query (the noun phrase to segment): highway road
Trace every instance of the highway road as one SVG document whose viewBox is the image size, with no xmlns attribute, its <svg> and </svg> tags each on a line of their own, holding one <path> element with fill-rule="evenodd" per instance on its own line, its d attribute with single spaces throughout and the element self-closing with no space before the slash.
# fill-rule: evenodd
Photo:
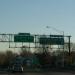
<svg viewBox="0 0 75 75">
<path fill-rule="evenodd" d="M 48 72 L 44 73 L 46 72 L 42 73 L 34 73 L 30 72 L 32 73 L 4 73 L 0 74 L 1 75 L 75 75 L 75 73 L 71 73 L 65 72 L 66 73 L 60 72 Z"/>
</svg>

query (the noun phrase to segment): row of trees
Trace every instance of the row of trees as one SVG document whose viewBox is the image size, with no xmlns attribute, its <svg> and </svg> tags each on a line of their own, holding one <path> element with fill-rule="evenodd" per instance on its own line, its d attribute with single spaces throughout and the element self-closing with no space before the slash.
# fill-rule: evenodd
<svg viewBox="0 0 75 75">
<path fill-rule="evenodd" d="M 30 56 L 32 56 L 34 54 L 25 50 L 21 50 L 19 54 L 17 53 L 12 52 L 14 51 L 8 50 L 5 52 L 0 52 L 0 67 L 7 67 L 12 63 L 10 62 L 14 62 L 16 58 L 16 57 L 20 56 L 24 58 Z"/>
<path fill-rule="evenodd" d="M 44 53 L 42 50 L 42 53 L 40 49 L 42 48 L 39 48 L 38 52 L 31 53 L 33 52 L 29 51 L 28 50 L 28 49 L 24 47 L 22 48 L 21 49 L 19 56 L 26 58 L 24 57 L 32 57 L 33 56 L 37 58 L 39 62 L 39 64 L 43 67 L 51 67 L 55 66 L 53 67 L 58 66 L 62 66 L 64 62 L 64 66 L 65 65 L 71 65 L 75 63 L 75 58 L 74 60 L 75 56 L 75 51 L 71 51 L 70 56 L 69 55 L 68 51 L 63 51 L 65 52 L 58 50 L 53 52 L 49 52 L 47 49 Z M 5 66 L 9 66 L 10 62 L 16 58 L 17 55 L 18 57 L 18 54 L 16 53 L 12 53 L 14 52 L 7 50 L 9 51 L 4 52 L 0 52 L 0 66 L 3 66 L 1 67 Z M 64 61 L 63 60 L 64 58 Z"/>
<path fill-rule="evenodd" d="M 10 61 L 14 59 L 17 54 L 12 52 L 13 51 L 9 51 L 9 50 L 5 52 L 0 52 L 0 65 L 1 67 L 5 67 L 9 65 Z"/>
</svg>

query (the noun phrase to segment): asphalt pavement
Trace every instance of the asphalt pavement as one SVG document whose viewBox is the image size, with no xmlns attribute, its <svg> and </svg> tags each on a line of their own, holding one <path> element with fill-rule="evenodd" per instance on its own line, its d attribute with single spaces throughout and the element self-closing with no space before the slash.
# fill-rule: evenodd
<svg viewBox="0 0 75 75">
<path fill-rule="evenodd" d="M 65 72 L 67 73 L 61 72 L 48 72 L 44 73 L 46 72 L 42 73 L 34 73 L 30 72 L 32 73 L 6 73 L 2 74 L 4 73 L 0 74 L 1 75 L 75 75 L 75 73 L 71 73 Z"/>
</svg>

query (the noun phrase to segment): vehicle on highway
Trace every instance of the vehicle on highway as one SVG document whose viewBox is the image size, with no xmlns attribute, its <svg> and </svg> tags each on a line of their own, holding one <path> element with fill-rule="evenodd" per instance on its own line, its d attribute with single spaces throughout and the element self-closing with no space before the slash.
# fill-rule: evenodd
<svg viewBox="0 0 75 75">
<path fill-rule="evenodd" d="M 14 64 L 12 70 L 12 72 L 23 72 L 23 68 L 22 65 L 16 64 Z"/>
<path fill-rule="evenodd" d="M 9 72 L 23 72 L 23 66 L 20 64 L 14 64 L 13 66 L 9 68 Z"/>
</svg>

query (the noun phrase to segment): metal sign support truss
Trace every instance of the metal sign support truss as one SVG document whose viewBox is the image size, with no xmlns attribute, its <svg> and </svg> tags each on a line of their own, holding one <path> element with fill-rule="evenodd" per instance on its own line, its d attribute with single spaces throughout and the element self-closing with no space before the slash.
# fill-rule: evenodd
<svg viewBox="0 0 75 75">
<path fill-rule="evenodd" d="M 3 42 L 5 43 L 6 41 L 9 45 L 9 48 L 19 48 L 23 47 L 23 45 L 23 44 L 27 42 L 19 42 L 22 44 L 22 45 L 21 47 L 17 47 L 17 44 L 18 42 L 14 42 L 14 36 L 18 34 L 0 34 L 0 42 L 4 43 Z M 27 48 L 42 48 L 43 46 L 44 45 L 39 46 L 40 44 L 38 43 L 40 43 L 38 39 L 39 38 L 42 36 L 44 35 L 42 35 L 32 35 L 34 36 L 34 40 L 33 44 L 36 45 L 34 47 L 30 46 L 30 41 L 29 43 L 28 41 L 29 45 Z M 64 36 L 62 37 L 67 37 L 68 38 L 68 42 L 69 54 L 70 56 L 70 40 L 71 36 Z M 14 43 L 15 45 L 15 47 L 13 47 L 9 44 Z M 52 36 L 54 35 L 45 35 L 45 36 L 49 37 L 47 36 Z M 55 35 L 53 36 L 55 37 Z"/>
</svg>

